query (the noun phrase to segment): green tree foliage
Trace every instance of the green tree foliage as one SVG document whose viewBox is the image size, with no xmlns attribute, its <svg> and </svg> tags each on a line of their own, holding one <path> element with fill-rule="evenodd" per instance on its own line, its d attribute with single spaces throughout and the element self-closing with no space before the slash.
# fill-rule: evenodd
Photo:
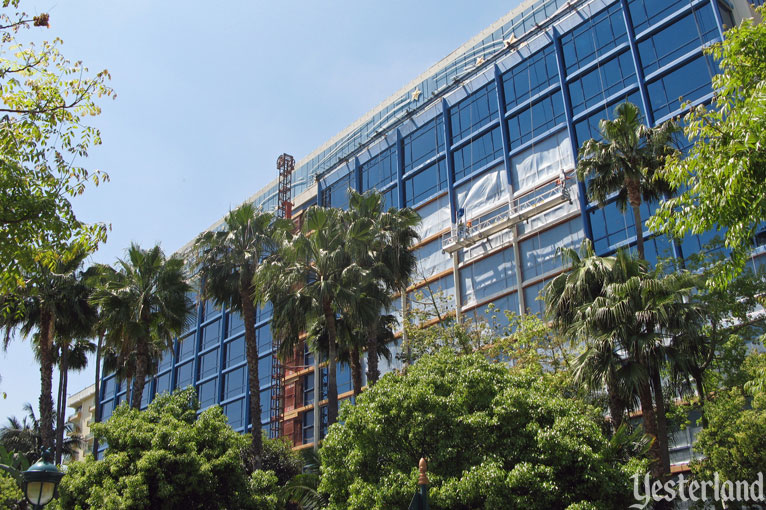
<svg viewBox="0 0 766 510">
<path fill-rule="evenodd" d="M 156 508 L 173 509 L 226 509 L 255 508 L 250 488 L 256 488 L 267 495 L 276 481 L 276 476 L 258 472 L 249 480 L 240 454 L 249 440 L 229 427 L 219 406 L 211 407 L 197 416 L 198 404 L 194 390 L 188 389 L 171 394 L 159 395 L 143 413 L 124 405 L 116 409 L 109 421 L 93 425 L 93 433 L 109 444 L 103 460 L 97 461 L 90 455 L 85 461 L 72 463 L 60 485 L 60 509 L 90 509 L 119 510 Z"/>
<path fill-rule="evenodd" d="M 600 207 L 604 207 L 612 194 L 616 192 L 616 204 L 624 212 L 629 205 L 633 213 L 635 225 L 644 225 L 639 211 L 642 201 L 657 201 L 668 189 L 667 183 L 657 177 L 658 171 L 662 166 L 666 157 L 677 152 L 672 145 L 674 135 L 679 128 L 672 122 L 667 122 L 655 128 L 648 127 L 642 123 L 640 109 L 632 103 L 627 102 L 617 106 L 614 120 L 603 119 L 598 123 L 602 141 L 592 139 L 585 141 L 580 149 L 577 170 L 578 180 L 587 182 L 588 200 L 598 202 Z M 644 260 L 643 228 L 637 228 L 637 250 L 640 258 Z"/>
<path fill-rule="evenodd" d="M 87 301 L 88 290 L 79 275 L 78 268 L 87 254 L 81 251 L 75 256 L 66 261 L 60 260 L 56 261 L 51 268 L 44 264 L 37 263 L 34 272 L 25 275 L 28 279 L 25 287 L 13 297 L 4 297 L 11 305 L 12 309 L 10 313 L 0 315 L 0 324 L 7 330 L 3 345 L 6 346 L 17 327 L 24 336 L 34 338 L 36 345 L 36 355 L 40 363 L 41 387 L 39 406 L 40 427 L 44 447 L 50 448 L 54 447 L 54 404 L 52 394 L 52 383 L 54 359 L 54 341 L 58 338 L 67 338 L 80 335 L 87 327 L 92 311 Z"/>
<path fill-rule="evenodd" d="M 118 270 L 104 268 L 103 280 L 93 294 L 93 299 L 101 311 L 102 321 L 106 328 L 106 340 L 116 355 L 113 359 L 113 367 L 119 376 L 134 381 L 131 397 L 131 406 L 136 409 L 140 408 L 146 377 L 156 370 L 156 363 L 163 350 L 172 348 L 173 339 L 180 335 L 189 324 L 192 316 L 193 304 L 188 296 L 192 288 L 188 283 L 183 259 L 173 256 L 167 259 L 159 245 L 146 250 L 133 243 L 127 251 L 127 258 L 118 260 Z"/>
<path fill-rule="evenodd" d="M 741 386 L 719 392 L 715 397 L 706 403 L 705 408 L 708 425 L 698 435 L 695 448 L 704 458 L 691 464 L 694 475 L 701 480 L 712 480 L 716 473 L 724 480 L 755 481 L 766 465 L 766 391 L 758 390 L 751 392 L 752 400 L 742 390 Z M 749 355 L 743 367 L 751 381 L 761 377 L 766 369 L 766 354 L 761 353 Z M 730 502 L 730 508 L 740 508 Z"/>
<path fill-rule="evenodd" d="M 33 18 L 18 10 L 19 0 L 5 0 L 0 11 L 0 234 L 0 293 L 8 294 L 26 286 L 27 274 L 34 271 L 39 263 L 50 268 L 60 259 L 67 259 L 82 251 L 90 251 L 106 238 L 106 225 L 88 225 L 77 220 L 69 199 L 83 193 L 88 182 L 98 183 L 108 177 L 104 173 L 89 171 L 76 163 L 88 154 L 90 147 L 101 143 L 99 130 L 87 125 L 87 117 L 100 114 L 99 97 L 114 97 L 113 91 L 105 85 L 110 76 L 106 70 L 93 74 L 80 62 L 70 62 L 60 52 L 61 40 L 26 43 L 18 35 L 21 30 L 40 30 L 48 25 L 48 14 L 40 14 Z"/>
<path fill-rule="evenodd" d="M 491 363 L 479 353 L 457 357 L 447 349 L 433 355 L 424 356 L 403 375 L 387 374 L 372 388 L 359 397 L 355 406 L 345 406 L 341 413 L 341 424 L 332 425 L 321 451 L 322 473 L 320 491 L 329 497 L 329 510 L 406 508 L 416 487 L 418 461 L 422 457 L 428 458 L 431 508 L 436 509 L 523 508 L 537 509 L 622 508 L 631 498 L 630 474 L 643 471 L 643 462 L 624 458 L 622 449 L 614 447 L 602 433 L 600 412 L 575 400 L 558 395 L 539 378 L 522 371 L 511 372 L 504 364 Z"/>
<path fill-rule="evenodd" d="M 4 471 L 0 470 L 0 510 L 14 510 L 21 509 L 22 507 L 20 502 L 24 500 L 24 496 L 22 491 L 12 476 Z"/>
<path fill-rule="evenodd" d="M 314 323 L 324 321 L 328 339 L 328 358 L 333 361 L 328 364 L 328 424 L 336 423 L 338 414 L 338 399 L 336 365 L 334 361 L 338 359 L 338 347 L 337 316 L 350 317 L 359 322 L 373 320 L 380 311 L 377 300 L 367 294 L 371 273 L 357 255 L 376 238 L 370 218 L 359 218 L 352 222 L 343 210 L 330 208 L 312 207 L 306 211 L 301 231 L 286 238 L 280 246 L 277 254 L 261 264 L 254 280 L 257 288 L 256 297 L 262 301 L 270 300 L 274 306 L 272 325 L 273 333 L 284 340 L 284 349 L 295 347 L 300 332 L 312 330 Z"/>
<path fill-rule="evenodd" d="M 687 156 L 673 155 L 659 174 L 682 193 L 663 204 L 648 223 L 653 230 L 665 232 L 680 238 L 690 233 L 698 234 L 714 229 L 724 229 L 725 245 L 732 250 L 731 257 L 709 281 L 722 287 L 742 269 L 752 246 L 753 236 L 766 217 L 766 100 L 766 25 L 745 19 L 740 26 L 729 30 L 724 41 L 705 50 L 719 61 L 720 73 L 713 77 L 713 86 L 716 92 L 712 105 L 693 107 L 684 118 L 686 138 L 696 142 Z M 759 15 L 766 15 L 766 9 L 759 7 Z"/>
<path fill-rule="evenodd" d="M 195 240 L 195 249 L 199 251 L 200 275 L 203 296 L 242 315 L 244 321 L 246 353 L 248 368 L 248 387 L 251 395 L 260 395 L 258 352 L 255 328 L 255 286 L 252 282 L 261 260 L 276 249 L 278 239 L 294 225 L 288 220 L 276 220 L 273 214 L 263 212 L 251 204 L 245 204 L 227 215 L 221 229 L 203 233 Z M 263 447 L 260 428 L 261 407 L 259 398 L 251 398 L 250 411 L 252 431 L 251 444 L 256 468 L 260 468 Z"/>
</svg>

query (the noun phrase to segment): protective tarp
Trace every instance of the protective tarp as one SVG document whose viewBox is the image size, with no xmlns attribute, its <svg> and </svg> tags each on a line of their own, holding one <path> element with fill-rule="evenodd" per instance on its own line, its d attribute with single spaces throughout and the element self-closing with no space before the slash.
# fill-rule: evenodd
<svg viewBox="0 0 766 510">
<path fill-rule="evenodd" d="M 463 306 L 469 305 L 514 288 L 517 282 L 513 248 L 509 247 L 465 267 L 460 269 L 461 285 L 461 302 Z"/>
<path fill-rule="evenodd" d="M 469 262 L 474 259 L 483 255 L 488 252 L 497 248 L 503 245 L 509 244 L 513 238 L 511 229 L 507 229 L 492 235 L 478 243 L 464 248 L 460 251 L 461 255 L 461 262 Z"/>
<path fill-rule="evenodd" d="M 579 189 L 577 185 L 573 174 L 568 174 L 568 187 L 571 201 L 557 206 L 531 218 L 525 222 L 519 223 L 519 233 L 521 234 L 542 228 L 546 225 L 565 217 L 579 212 Z"/>
<path fill-rule="evenodd" d="M 508 203 L 509 199 L 509 188 L 505 168 L 501 165 L 472 180 L 456 189 L 458 208 L 464 210 L 463 220 L 470 220 L 475 219 L 486 213 L 498 208 Z"/>
<path fill-rule="evenodd" d="M 515 197 L 533 188 L 542 182 L 557 176 L 560 172 L 573 169 L 574 165 L 570 141 L 566 131 L 561 131 L 548 138 L 535 144 L 526 150 L 513 157 L 511 162 L 514 193 Z"/>
<path fill-rule="evenodd" d="M 431 277 L 436 274 L 451 268 L 452 264 L 450 255 L 442 252 L 441 244 L 441 240 L 437 239 L 415 250 L 415 254 L 418 260 L 414 281 L 421 281 Z"/>
<path fill-rule="evenodd" d="M 521 242 L 519 247 L 522 260 L 522 270 L 525 281 L 555 271 L 561 267 L 561 259 L 558 250 L 563 247 L 578 248 L 584 235 L 581 218 L 578 217 L 570 221 L 556 226 L 550 229 L 535 234 Z"/>
<path fill-rule="evenodd" d="M 427 238 L 449 227 L 450 223 L 450 214 L 449 199 L 447 193 L 432 202 L 424 206 L 417 210 L 421 217 L 421 223 L 417 230 L 422 240 Z"/>
</svg>

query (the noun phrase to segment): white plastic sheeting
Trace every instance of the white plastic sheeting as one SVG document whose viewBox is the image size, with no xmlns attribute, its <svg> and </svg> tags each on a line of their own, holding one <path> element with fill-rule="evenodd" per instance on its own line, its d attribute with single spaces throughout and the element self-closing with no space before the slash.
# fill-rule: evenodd
<svg viewBox="0 0 766 510">
<path fill-rule="evenodd" d="M 499 247 L 510 243 L 513 237 L 512 230 L 508 229 L 497 233 L 478 243 L 461 250 L 461 262 L 469 262 L 474 259 L 481 256 L 490 251 Z"/>
<path fill-rule="evenodd" d="M 522 270 L 525 281 L 553 271 L 561 267 L 561 260 L 558 252 L 559 248 L 564 247 L 578 248 L 584 235 L 581 218 L 578 217 L 570 221 L 556 226 L 552 228 L 533 235 L 520 243 L 520 255 L 522 259 Z"/>
<path fill-rule="evenodd" d="M 461 302 L 463 306 L 470 305 L 511 289 L 515 288 L 517 283 L 513 248 L 509 247 L 465 267 L 460 270 L 461 286 Z"/>
<path fill-rule="evenodd" d="M 464 209 L 464 219 L 468 220 L 473 219 L 509 203 L 509 189 L 507 175 L 503 164 L 472 180 L 456 189 L 458 208 Z"/>
<path fill-rule="evenodd" d="M 415 254 L 418 260 L 415 278 L 417 280 L 423 280 L 431 277 L 440 272 L 451 269 L 452 265 L 451 259 L 448 254 L 442 253 L 441 244 L 441 240 L 437 239 L 415 250 Z"/>
<path fill-rule="evenodd" d="M 574 213 L 579 213 L 579 189 L 577 185 L 573 174 L 568 174 L 568 187 L 570 195 L 570 202 L 566 202 L 560 205 L 533 217 L 519 225 L 519 230 L 520 234 L 538 229 L 557 220 L 565 217 Z"/>
<path fill-rule="evenodd" d="M 553 178 L 563 171 L 570 170 L 574 167 L 574 162 L 569 138 L 565 130 L 560 132 L 540 142 L 536 143 L 531 147 L 513 157 L 511 163 L 514 192 L 515 196 L 530 190 L 544 181 Z"/>
<path fill-rule="evenodd" d="M 417 230 L 422 239 L 427 238 L 449 227 L 450 223 L 450 211 L 448 194 L 445 194 L 432 202 L 422 207 L 417 211 L 420 215 L 422 220 L 420 225 Z"/>
</svg>

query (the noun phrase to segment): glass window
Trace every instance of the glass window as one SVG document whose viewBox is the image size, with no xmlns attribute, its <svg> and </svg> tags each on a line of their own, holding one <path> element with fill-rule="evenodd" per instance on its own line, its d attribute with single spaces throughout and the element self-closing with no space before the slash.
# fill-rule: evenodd
<svg viewBox="0 0 766 510">
<path fill-rule="evenodd" d="M 558 71 L 554 47 L 550 45 L 524 60 L 503 75 L 504 93 L 507 111 L 527 101 L 549 87 L 558 83 Z"/>
<path fill-rule="evenodd" d="M 272 337 L 270 327 L 270 325 L 266 325 L 261 327 L 256 330 L 258 350 L 260 356 L 261 355 L 271 353 L 273 348 Z"/>
<path fill-rule="evenodd" d="M 260 358 L 258 362 L 258 370 L 259 382 L 261 387 L 268 387 L 271 383 L 271 376 L 272 356 L 268 354 L 267 356 Z"/>
<path fill-rule="evenodd" d="M 148 405 L 150 401 L 151 393 L 151 378 L 144 385 L 142 392 L 141 409 L 145 409 Z"/>
<path fill-rule="evenodd" d="M 599 126 L 599 122 L 603 119 L 613 119 L 616 106 L 621 103 L 627 101 L 639 106 L 642 104 L 638 91 L 631 94 L 628 94 L 623 98 L 616 101 L 607 106 L 600 108 L 589 116 L 578 120 L 574 124 L 578 146 L 580 146 L 586 141 L 590 139 L 601 140 Z"/>
<path fill-rule="evenodd" d="M 190 361 L 176 368 L 176 388 L 181 389 L 185 388 L 193 383 L 193 361 Z"/>
<path fill-rule="evenodd" d="M 446 162 L 443 158 L 436 163 L 422 170 L 415 175 L 404 180 L 405 200 L 406 207 L 412 207 L 439 192 L 447 188 Z"/>
<path fill-rule="evenodd" d="M 314 409 L 303 412 L 302 428 L 303 434 L 303 442 L 304 444 L 313 442 L 314 438 L 313 429 L 313 425 Z M 324 438 L 327 432 L 328 422 L 327 406 L 323 406 L 319 409 L 321 410 L 320 427 L 321 427 L 320 440 Z"/>
<path fill-rule="evenodd" d="M 216 374 L 218 371 L 218 348 L 211 351 L 199 357 L 199 379 L 204 379 Z"/>
<path fill-rule="evenodd" d="M 372 189 L 377 189 L 383 187 L 395 179 L 397 170 L 397 157 L 396 146 L 394 145 L 384 150 L 380 153 L 361 165 L 360 169 L 361 173 L 362 187 L 362 192 Z"/>
<path fill-rule="evenodd" d="M 171 381 L 171 374 L 169 371 L 168 373 L 158 376 L 156 382 L 156 394 L 166 393 L 170 391 Z"/>
<path fill-rule="evenodd" d="M 398 207 L 398 189 L 396 184 L 389 189 L 382 193 L 383 203 L 383 208 L 394 208 Z"/>
<path fill-rule="evenodd" d="M 241 336 L 223 345 L 224 347 L 224 368 L 227 368 L 246 360 L 244 336 Z"/>
<path fill-rule="evenodd" d="M 565 120 L 563 101 L 559 92 L 545 98 L 531 106 L 531 108 L 525 109 L 508 120 L 510 144 L 511 148 L 513 149 L 529 141 L 533 138 L 551 129 Z"/>
<path fill-rule="evenodd" d="M 523 289 L 525 304 L 527 313 L 530 313 L 540 315 L 543 313 L 544 303 L 539 297 L 541 292 L 545 285 L 546 281 L 541 281 Z"/>
<path fill-rule="evenodd" d="M 522 260 L 522 268 L 524 280 L 540 276 L 561 267 L 561 260 L 557 253 L 560 247 L 578 248 L 583 235 L 579 218 L 533 235 L 521 242 L 519 247 Z M 525 306 L 531 306 L 528 301 Z"/>
<path fill-rule="evenodd" d="M 660 119 L 678 110 L 684 101 L 693 101 L 712 91 L 711 80 L 715 72 L 715 65 L 711 59 L 704 56 L 700 56 L 660 79 L 649 84 L 647 88 L 655 119 Z"/>
<path fill-rule="evenodd" d="M 450 108 L 450 121 L 452 132 L 452 139 L 453 143 L 459 141 L 478 129 L 485 125 L 498 116 L 498 107 L 495 83 L 493 81 L 474 92 L 469 96 Z"/>
<path fill-rule="evenodd" d="M 684 17 L 638 44 L 639 53 L 642 65 L 647 75 L 668 64 L 718 36 L 718 28 L 710 5 L 708 4 Z"/>
<path fill-rule="evenodd" d="M 314 398 L 314 373 L 302 376 L 303 398 L 302 405 L 304 406 L 313 404 Z"/>
<path fill-rule="evenodd" d="M 653 25 L 662 20 L 689 3 L 689 0 L 628 0 L 629 8 L 635 31 L 638 34 Z"/>
<path fill-rule="evenodd" d="M 114 408 L 114 401 L 110 400 L 102 404 L 101 415 L 101 422 L 107 421 L 111 416 L 113 412 Z"/>
<path fill-rule="evenodd" d="M 246 384 L 246 367 L 241 367 L 223 375 L 223 399 L 225 400 L 241 394 L 245 392 Z"/>
<path fill-rule="evenodd" d="M 444 128 L 442 115 L 439 115 L 425 124 L 412 133 L 403 138 L 403 149 L 404 167 L 403 171 L 407 172 L 435 156 L 444 150 Z"/>
<path fill-rule="evenodd" d="M 504 312 L 508 311 L 519 314 L 519 305 L 518 294 L 515 292 L 491 302 L 496 309 L 490 314 L 489 307 L 489 303 L 481 306 L 466 314 L 478 321 L 486 321 L 490 324 L 494 324 L 502 328 L 509 326 L 508 319 Z"/>
<path fill-rule="evenodd" d="M 345 209 L 347 209 L 349 204 L 348 191 L 349 188 L 355 188 L 352 179 L 352 174 L 348 174 L 336 182 L 322 190 L 322 201 L 321 205 L 325 207 L 335 207 Z"/>
<path fill-rule="evenodd" d="M 336 376 L 338 393 L 339 395 L 348 392 L 352 390 L 353 388 L 351 377 L 350 367 L 346 364 L 342 363 L 338 363 L 336 367 Z"/>
<path fill-rule="evenodd" d="M 269 423 L 270 419 L 271 399 L 271 393 L 269 389 L 260 392 L 261 416 L 261 423 L 264 424 Z"/>
<path fill-rule="evenodd" d="M 273 304 L 270 302 L 266 302 L 263 306 L 259 307 L 257 311 L 257 322 L 262 322 L 272 317 L 273 311 Z"/>
<path fill-rule="evenodd" d="M 610 202 L 603 208 L 599 208 L 590 212 L 591 225 L 594 238 L 594 248 L 597 254 L 602 254 L 609 251 L 627 239 L 636 235 L 635 224 L 632 211 L 628 208 L 624 213 L 620 211 L 615 202 Z M 657 203 L 649 203 L 643 202 L 641 208 L 641 215 L 644 221 L 651 216 L 657 207 Z M 660 256 L 664 255 L 660 252 Z"/>
<path fill-rule="evenodd" d="M 217 345 L 220 339 L 220 320 L 216 320 L 216 321 L 202 328 L 201 337 L 201 349 L 203 350 L 214 345 Z"/>
<path fill-rule="evenodd" d="M 461 282 L 461 302 L 466 303 L 480 301 L 500 292 L 515 288 L 516 284 L 516 274 L 513 250 L 509 248 L 485 258 L 465 267 L 460 270 Z"/>
<path fill-rule="evenodd" d="M 221 312 L 221 307 L 215 303 L 213 299 L 205 300 L 203 314 L 203 320 L 206 320 L 212 318 L 217 315 Z"/>
<path fill-rule="evenodd" d="M 215 404 L 217 400 L 216 390 L 217 388 L 217 379 L 213 379 L 202 384 L 198 388 L 198 397 L 200 404 L 200 408 L 203 409 Z"/>
<path fill-rule="evenodd" d="M 229 424 L 232 428 L 237 429 L 244 427 L 245 423 L 245 402 L 243 398 L 223 406 L 223 412 L 228 418 Z"/>
<path fill-rule="evenodd" d="M 496 127 L 490 131 L 471 141 L 471 142 L 454 152 L 454 173 L 456 181 L 470 174 L 498 158 L 502 156 L 503 149 L 500 128 Z"/>
<path fill-rule="evenodd" d="M 191 333 L 193 334 L 188 335 L 179 341 L 179 361 L 185 360 L 193 356 L 194 352 L 194 345 L 195 333 Z"/>
<path fill-rule="evenodd" d="M 168 368 L 172 365 L 173 357 L 173 351 L 170 349 L 163 351 L 158 366 L 158 372 Z"/>
<path fill-rule="evenodd" d="M 244 321 L 241 314 L 237 312 L 231 312 L 228 316 L 228 328 L 227 337 L 230 337 L 244 331 Z"/>
<path fill-rule="evenodd" d="M 635 67 L 629 51 L 598 66 L 598 67 L 569 84 L 570 97 L 574 114 L 579 113 L 613 95 L 636 82 Z"/>
<path fill-rule="evenodd" d="M 111 378 L 107 379 L 102 383 L 102 388 L 103 388 L 101 397 L 102 399 L 107 398 L 112 398 L 117 389 L 117 380 L 115 376 Z"/>
<path fill-rule="evenodd" d="M 592 61 L 623 43 L 627 42 L 627 33 L 619 1 L 607 9 L 603 10 L 561 37 L 564 63 L 568 74 Z"/>
</svg>

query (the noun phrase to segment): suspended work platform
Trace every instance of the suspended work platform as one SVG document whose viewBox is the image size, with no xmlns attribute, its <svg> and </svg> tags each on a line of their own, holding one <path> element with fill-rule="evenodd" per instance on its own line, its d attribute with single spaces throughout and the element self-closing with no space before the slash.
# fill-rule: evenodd
<svg viewBox="0 0 766 510">
<path fill-rule="evenodd" d="M 450 232 L 443 235 L 442 240 L 442 251 L 451 254 L 463 248 L 471 246 L 489 237 L 494 234 L 510 228 L 532 217 L 545 212 L 563 203 L 572 202 L 566 178 L 560 178 L 511 201 L 507 210 L 484 220 L 476 221 L 469 220 L 453 226 Z"/>
</svg>

